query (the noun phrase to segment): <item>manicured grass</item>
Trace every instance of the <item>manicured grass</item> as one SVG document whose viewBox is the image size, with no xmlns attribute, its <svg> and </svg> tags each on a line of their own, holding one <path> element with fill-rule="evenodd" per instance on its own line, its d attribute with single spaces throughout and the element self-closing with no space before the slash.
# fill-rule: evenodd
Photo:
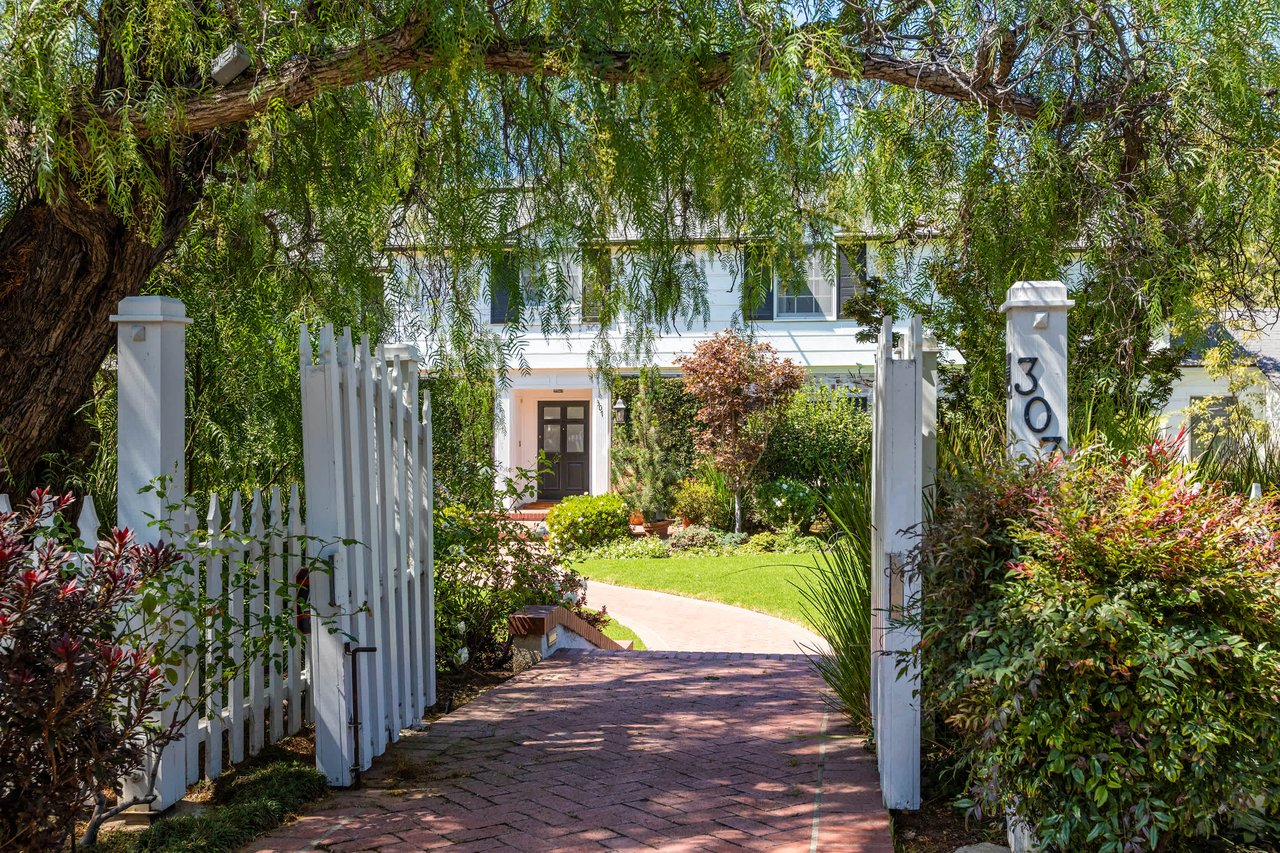
<svg viewBox="0 0 1280 853">
<path fill-rule="evenodd" d="M 653 590 L 720 602 L 771 614 L 813 628 L 803 613 L 802 596 L 795 584 L 801 583 L 808 567 L 815 566 L 813 554 L 766 554 L 761 555 L 698 556 L 651 559 L 591 559 L 574 565 L 575 569 L 588 578 L 612 584 Z"/>
<path fill-rule="evenodd" d="M 641 651 L 648 649 L 643 641 L 633 630 L 626 626 L 611 618 L 603 633 L 608 637 L 619 642 L 624 642 L 629 640 L 633 642 L 632 650 Z"/>
<path fill-rule="evenodd" d="M 629 640 L 633 642 L 633 650 L 642 651 L 648 649 L 642 639 L 631 629 L 610 616 L 608 624 L 603 630 L 604 635 L 620 643 Z M 589 613 L 598 613 L 598 611 L 588 608 Z"/>
</svg>

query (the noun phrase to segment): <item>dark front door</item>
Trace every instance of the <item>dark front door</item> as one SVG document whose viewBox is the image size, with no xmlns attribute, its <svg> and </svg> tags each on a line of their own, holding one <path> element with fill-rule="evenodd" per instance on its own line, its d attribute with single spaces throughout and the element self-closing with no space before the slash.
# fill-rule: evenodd
<svg viewBox="0 0 1280 853">
<path fill-rule="evenodd" d="M 586 493 L 588 489 L 588 410 L 590 403 L 586 401 L 563 401 L 559 402 L 539 402 L 538 407 L 538 448 L 547 458 L 547 467 L 539 476 L 538 495 L 539 500 L 554 499 Z"/>
</svg>

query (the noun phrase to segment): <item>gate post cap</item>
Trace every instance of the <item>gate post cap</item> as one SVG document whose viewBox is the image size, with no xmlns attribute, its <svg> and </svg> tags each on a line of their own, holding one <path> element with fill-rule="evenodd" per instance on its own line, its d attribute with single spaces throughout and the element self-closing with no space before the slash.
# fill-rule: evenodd
<svg viewBox="0 0 1280 853">
<path fill-rule="evenodd" d="M 1075 305 L 1074 300 L 1069 299 L 1066 286 L 1061 281 L 1020 281 L 1015 283 L 1008 289 L 1005 302 L 999 308 L 1000 314 L 1014 308 L 1037 308 L 1054 307 L 1069 308 Z"/>
</svg>

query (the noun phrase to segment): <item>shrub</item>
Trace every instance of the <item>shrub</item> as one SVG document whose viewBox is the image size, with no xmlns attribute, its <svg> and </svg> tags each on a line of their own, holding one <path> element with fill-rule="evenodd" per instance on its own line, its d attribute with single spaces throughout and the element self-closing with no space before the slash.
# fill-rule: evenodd
<svg viewBox="0 0 1280 853">
<path fill-rule="evenodd" d="M 1217 483 L 1198 483 L 1169 444 L 1155 444 L 1143 454 L 1124 456 L 1095 447 L 1079 451 L 1070 458 L 1020 467 L 996 462 L 959 469 L 945 480 L 920 552 L 924 590 L 920 659 L 929 709 L 953 731 L 970 788 L 965 804 L 990 816 L 1013 808 L 1029 822 L 1047 849 L 1120 851 L 1165 849 L 1173 842 L 1206 836 L 1255 817 L 1257 807 L 1273 809 L 1280 780 L 1280 727 L 1275 712 L 1280 686 L 1280 541 L 1280 505 L 1275 498 L 1250 502 L 1227 494 Z"/>
<path fill-rule="evenodd" d="M 615 477 L 630 509 L 640 513 L 645 520 L 651 522 L 668 518 L 673 502 L 673 491 L 683 469 L 675 463 L 664 447 L 664 438 L 651 402 L 656 383 L 661 381 L 656 372 L 647 370 L 642 374 L 638 393 L 634 399 L 628 440 L 617 444 L 613 451 Z"/>
<path fill-rule="evenodd" d="M 562 552 L 594 547 L 630 537 L 629 512 L 622 498 L 614 493 L 596 496 L 583 495 L 566 498 L 551 509 L 546 519 L 551 547 Z"/>
<path fill-rule="evenodd" d="M 519 522 L 510 520 L 503 511 L 473 511 L 459 505 L 438 507 L 435 514 L 436 574 L 437 665 L 449 671 L 469 665 L 480 668 L 500 668 L 510 660 L 511 644 L 507 626 L 510 613 L 532 604 L 561 604 L 597 627 L 607 621 L 607 616 L 587 611 L 583 578 L 574 571 L 561 569 L 551 552 Z"/>
<path fill-rule="evenodd" d="M 162 575 L 177 559 L 171 550 L 136 545 L 127 532 L 116 531 L 80 568 L 54 532 L 38 527 L 42 507 L 49 505 L 58 513 L 72 502 L 37 489 L 24 512 L 0 514 L 0 847 L 15 850 L 62 850 L 78 815 L 98 791 L 118 790 L 119 779 L 140 769 L 151 746 L 172 738 L 172 733 L 145 733 L 150 715 L 161 710 L 162 670 L 152 665 L 150 650 L 120 638 L 120 625 L 130 616 L 132 602 L 144 585 Z M 37 549 L 36 534 L 54 537 Z"/>
<path fill-rule="evenodd" d="M 784 477 L 763 483 L 756 489 L 755 511 L 756 517 L 762 525 L 775 530 L 808 530 L 816 519 L 818 512 L 818 494 L 804 483 L 794 479 Z"/>
<path fill-rule="evenodd" d="M 729 532 L 721 535 L 720 539 L 721 545 L 728 548 L 738 548 L 747 542 L 750 537 L 746 533 Z"/>
<path fill-rule="evenodd" d="M 814 664 L 836 698 L 840 710 L 859 731 L 871 732 L 870 706 L 871 658 L 870 544 L 871 536 L 869 483 L 864 481 L 835 484 L 823 502 L 825 511 L 840 535 L 831 548 L 821 555 L 813 571 L 803 578 L 800 585 L 804 612 L 817 633 L 827 642 L 828 650 L 813 654 Z"/>
<path fill-rule="evenodd" d="M 571 557 L 576 561 L 584 561 L 590 559 L 613 559 L 662 558 L 670 556 L 670 550 L 666 541 L 659 537 L 650 537 L 646 536 L 616 542 L 585 551 L 575 552 Z"/>
<path fill-rule="evenodd" d="M 715 515 L 716 492 L 712 485 L 701 477 L 691 476 L 680 481 L 674 491 L 673 512 L 693 525 L 707 525 Z"/>
<path fill-rule="evenodd" d="M 790 400 L 770 435 L 762 463 L 763 472 L 767 478 L 789 477 L 816 486 L 851 477 L 861 477 L 871 436 L 871 419 L 856 398 L 842 390 L 811 382 L 803 386 Z"/>
<path fill-rule="evenodd" d="M 772 553 L 795 554 L 815 553 L 823 549 L 824 543 L 816 537 L 804 535 L 793 529 L 778 532 L 766 531 L 752 535 L 740 549 L 747 553 Z"/>
<path fill-rule="evenodd" d="M 676 531 L 670 536 L 670 548 L 674 551 L 686 551 L 696 549 L 718 549 L 721 544 L 721 537 L 715 532 L 705 527 L 694 525 Z"/>
</svg>

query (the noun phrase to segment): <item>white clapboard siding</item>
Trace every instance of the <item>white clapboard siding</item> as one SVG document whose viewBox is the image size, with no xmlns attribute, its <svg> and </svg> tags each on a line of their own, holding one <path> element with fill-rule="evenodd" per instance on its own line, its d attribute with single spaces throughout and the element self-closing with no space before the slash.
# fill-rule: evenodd
<svg viewBox="0 0 1280 853">
<path fill-rule="evenodd" d="M 315 691 L 317 766 L 332 785 L 346 786 L 408 726 L 417 724 L 435 693 L 434 650 L 434 604 L 432 586 L 429 443 L 422 442 L 430 427 L 419 404 L 417 351 L 403 344 L 371 350 L 368 337 L 354 344 L 349 329 L 337 335 L 329 325 L 318 331 L 315 348 L 305 325 L 300 340 L 303 393 L 304 461 L 308 540 L 315 558 L 330 560 L 332 569 L 312 584 L 312 606 L 317 618 L 310 645 L 313 683 L 325 689 Z"/>
</svg>

